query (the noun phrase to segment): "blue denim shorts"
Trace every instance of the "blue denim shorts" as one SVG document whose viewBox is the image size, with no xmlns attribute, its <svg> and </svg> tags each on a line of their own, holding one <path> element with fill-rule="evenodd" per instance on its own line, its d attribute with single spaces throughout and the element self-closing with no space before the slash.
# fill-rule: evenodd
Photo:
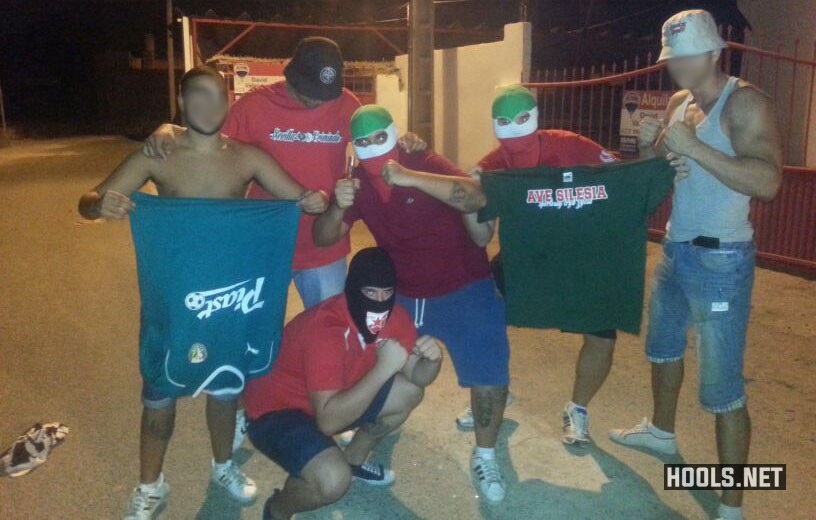
<svg viewBox="0 0 816 520">
<path fill-rule="evenodd" d="M 692 324 L 697 335 L 698 359 L 699 399 L 704 409 L 713 413 L 726 413 L 745 406 L 746 400 L 743 372 L 746 334 L 749 318 L 754 277 L 755 249 L 753 242 L 722 243 L 719 249 L 704 248 L 687 243 L 664 241 L 664 255 L 655 272 L 649 307 L 649 322 L 646 343 L 646 352 L 650 361 L 656 363 L 674 362 L 683 358 L 687 343 L 687 330 Z"/>
<path fill-rule="evenodd" d="M 411 313 L 419 334 L 434 336 L 445 343 L 455 369 L 460 387 L 483 386 L 505 386 L 509 384 L 509 345 L 506 328 L 505 304 L 496 287 L 492 278 L 486 278 L 444 295 L 431 298 L 413 298 L 397 295 L 397 302 Z"/>
<path fill-rule="evenodd" d="M 346 277 L 346 259 L 342 258 L 332 263 L 314 268 L 298 270 L 293 272 L 293 280 L 304 305 L 304 309 L 309 309 L 326 299 L 343 291 Z"/>
</svg>

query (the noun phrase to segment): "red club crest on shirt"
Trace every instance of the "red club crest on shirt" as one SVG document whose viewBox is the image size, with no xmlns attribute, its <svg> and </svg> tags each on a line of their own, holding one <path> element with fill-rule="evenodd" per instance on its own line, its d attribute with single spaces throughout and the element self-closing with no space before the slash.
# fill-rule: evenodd
<svg viewBox="0 0 816 520">
<path fill-rule="evenodd" d="M 389 311 L 381 313 L 367 312 L 366 317 L 366 325 L 369 330 L 372 334 L 377 334 L 384 328 L 389 315 Z"/>
</svg>

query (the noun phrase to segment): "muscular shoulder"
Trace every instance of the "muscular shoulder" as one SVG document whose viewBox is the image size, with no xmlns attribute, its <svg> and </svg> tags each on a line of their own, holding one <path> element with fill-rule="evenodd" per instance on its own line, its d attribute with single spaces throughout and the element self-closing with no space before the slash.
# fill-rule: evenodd
<svg viewBox="0 0 816 520">
<path fill-rule="evenodd" d="M 754 85 L 744 80 L 739 80 L 736 90 L 729 96 L 723 108 L 723 115 L 730 121 L 736 123 L 758 117 L 768 110 L 772 109 L 773 105 L 772 98 L 766 93 Z"/>
</svg>

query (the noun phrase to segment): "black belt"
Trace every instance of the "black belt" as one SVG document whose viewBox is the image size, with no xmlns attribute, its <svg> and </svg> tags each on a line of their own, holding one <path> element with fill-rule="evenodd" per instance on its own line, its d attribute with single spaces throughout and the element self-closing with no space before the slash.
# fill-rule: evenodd
<svg viewBox="0 0 816 520">
<path fill-rule="evenodd" d="M 711 249 L 720 249 L 720 242 L 719 238 L 703 236 L 699 236 L 688 242 L 686 242 L 699 247 Z"/>
</svg>

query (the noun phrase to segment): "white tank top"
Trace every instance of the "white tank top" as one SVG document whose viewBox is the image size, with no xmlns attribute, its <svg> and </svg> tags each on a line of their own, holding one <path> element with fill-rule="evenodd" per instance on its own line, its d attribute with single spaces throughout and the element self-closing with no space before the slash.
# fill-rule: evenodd
<svg viewBox="0 0 816 520">
<path fill-rule="evenodd" d="M 753 240 L 753 229 L 749 219 L 750 197 L 728 187 L 707 171 L 696 161 L 689 159 L 690 174 L 687 178 L 675 181 L 671 214 L 667 227 L 667 239 L 674 241 L 689 241 L 699 236 L 717 237 L 722 242 L 740 242 Z M 729 138 L 723 131 L 720 122 L 723 108 L 730 95 L 737 89 L 738 77 L 729 77 L 720 97 L 707 115 L 696 127 L 696 135 L 703 143 L 732 157 L 736 155 Z M 688 106 L 694 97 L 690 94 L 671 116 L 670 123 L 684 120 Z"/>
</svg>

